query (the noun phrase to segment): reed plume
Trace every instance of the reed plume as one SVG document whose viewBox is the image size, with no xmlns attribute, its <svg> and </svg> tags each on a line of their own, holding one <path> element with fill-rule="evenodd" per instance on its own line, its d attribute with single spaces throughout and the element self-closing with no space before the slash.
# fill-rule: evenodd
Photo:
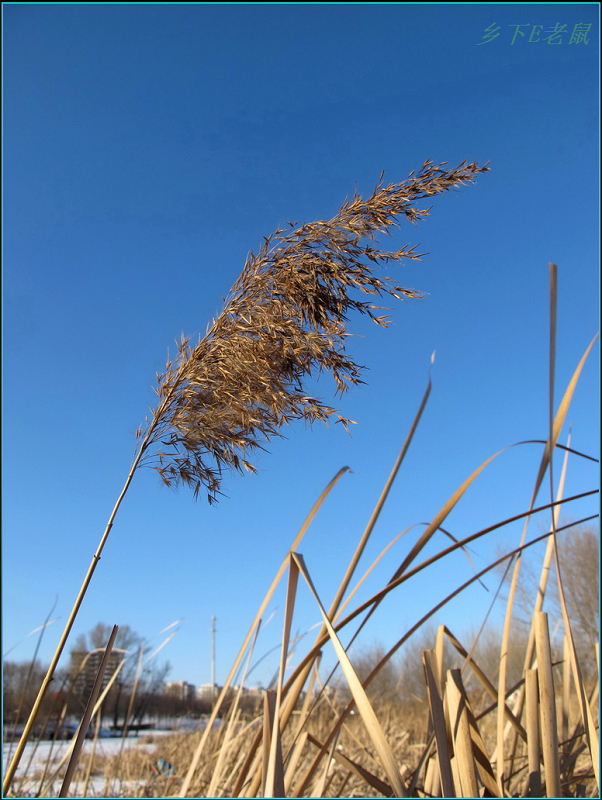
<svg viewBox="0 0 602 800">
<path fill-rule="evenodd" d="M 465 162 L 450 170 L 427 159 L 417 174 L 411 173 L 403 183 L 383 185 L 382 177 L 370 197 L 364 200 L 356 191 L 332 219 L 280 229 L 266 239 L 257 255 L 250 255 L 222 310 L 195 347 L 182 337 L 175 360 L 168 360 L 165 373 L 157 376 L 158 406 L 137 433 L 138 444 L 130 470 L 89 567 L 3 783 L 7 794 L 27 741 L 120 506 L 138 467 L 145 464 L 156 468 L 167 485 L 187 484 L 197 496 L 203 486 L 211 503 L 218 495 L 224 468 L 255 470 L 246 453 L 261 447 L 285 424 L 297 419 L 326 422 L 333 415 L 345 425 L 350 423 L 333 408 L 305 393 L 302 379 L 325 372 L 332 373 L 339 393 L 360 382 L 361 368 L 345 352 L 347 314 L 351 311 L 363 312 L 380 325 L 387 325 L 387 317 L 368 299 L 358 299 L 352 293 L 374 297 L 418 297 L 421 293 L 400 286 L 390 278 L 375 275 L 372 265 L 421 259 L 410 245 L 392 252 L 372 247 L 378 233 L 389 233 L 402 216 L 414 224 L 429 214 L 430 209 L 416 209 L 413 203 L 470 182 L 489 167 Z"/>
<path fill-rule="evenodd" d="M 399 184 L 382 185 L 382 176 L 371 196 L 365 200 L 356 192 L 331 219 L 299 226 L 295 222 L 266 238 L 257 256 L 251 253 L 220 314 L 194 348 L 186 337 L 181 339 L 175 361 L 168 361 L 165 374 L 157 376 L 159 405 L 146 427 L 145 462 L 153 464 L 167 485 L 188 484 L 196 496 L 204 485 L 211 503 L 217 498 L 224 468 L 255 471 L 246 454 L 261 447 L 287 423 L 301 418 L 310 423 L 334 418 L 346 426 L 351 422 L 319 399 L 306 395 L 303 379 L 324 372 L 331 373 L 340 395 L 352 384 L 360 383 L 361 368 L 345 352 L 347 314 L 353 310 L 367 315 L 378 324 L 387 325 L 387 317 L 362 295 L 414 298 L 421 293 L 401 286 L 391 278 L 377 276 L 371 265 L 421 258 L 410 245 L 391 252 L 371 246 L 378 233 L 388 232 L 402 215 L 413 224 L 428 215 L 429 209 L 415 209 L 414 202 L 474 180 L 475 175 L 488 169 L 464 162 L 452 171 L 426 160 L 418 174 Z"/>
</svg>

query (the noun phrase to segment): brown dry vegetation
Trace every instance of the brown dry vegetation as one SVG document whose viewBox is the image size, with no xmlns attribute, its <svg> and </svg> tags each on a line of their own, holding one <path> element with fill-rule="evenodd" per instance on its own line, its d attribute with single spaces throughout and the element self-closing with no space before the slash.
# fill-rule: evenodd
<svg viewBox="0 0 602 800">
<path fill-rule="evenodd" d="M 276 691 L 265 692 L 264 708 L 244 714 L 230 688 L 222 693 L 232 703 L 216 730 L 211 718 L 202 732 L 144 739 L 155 744 L 152 753 L 130 747 L 114 758 L 93 758 L 85 751 L 74 777 L 79 797 L 88 776 L 100 777 L 106 797 L 263 797 L 493 796 L 570 797 L 597 796 L 598 682 L 594 652 L 581 653 L 589 668 L 583 671 L 571 650 L 569 617 L 561 653 L 551 652 L 547 616 L 535 608 L 530 632 L 521 623 L 512 642 L 513 658 L 507 675 L 514 682 L 506 687 L 507 705 L 498 706 L 500 651 L 505 646 L 499 635 L 464 644 L 445 626 L 417 633 L 414 641 L 405 636 L 388 652 L 372 648 L 348 660 L 343 649 L 338 652 L 345 679 L 326 687 L 319 656 L 328 638 L 336 646 L 338 632 L 350 626 L 358 628 L 380 595 L 344 616 L 330 612 L 320 633 L 285 683 L 282 670 Z M 278 576 L 288 578 L 287 621 L 293 617 L 298 577 L 312 583 L 302 558 L 290 552 Z M 17 784 L 16 796 L 30 796 L 32 786 L 43 787 L 37 796 L 57 796 L 64 769 L 41 784 L 39 774 Z M 409 684 L 406 669 L 419 658 L 423 665 L 424 700 L 417 697 L 416 669 Z M 240 663 L 250 663 L 254 638 L 249 636 L 232 670 L 230 679 Z M 500 708 L 502 715 L 503 770 L 499 769 L 496 757 Z M 158 758 L 173 765 L 173 775 L 155 774 Z M 555 525 L 547 538 L 553 556 L 555 535 L 571 535 Z M 404 591 L 402 575 L 382 591 Z M 395 661 L 395 652 L 407 641 L 409 646 L 402 662 Z M 281 659 L 286 662 L 290 624 L 286 627 Z M 465 544 L 466 540 L 439 552 L 437 559 Z M 432 558 L 418 565 L 418 569 L 429 567 Z M 532 637 L 532 659 L 526 663 Z M 255 632 L 259 614 L 249 632 Z M 494 562 L 482 572 L 495 570 Z M 542 575 L 548 570 L 544 556 Z M 591 677 L 582 682 L 582 671 Z"/>
<path fill-rule="evenodd" d="M 563 448 L 564 462 L 555 496 L 539 496 L 581 372 L 595 341 L 594 337 L 577 366 L 550 425 L 550 439 L 541 442 L 541 459 L 523 514 L 493 523 L 427 557 L 425 548 L 484 468 L 503 451 L 483 462 L 444 503 L 379 591 L 367 600 L 354 606 L 358 565 L 429 398 L 431 379 L 408 435 L 333 600 L 326 608 L 300 551 L 302 539 L 324 500 L 347 469 L 343 468 L 325 488 L 293 542 L 261 604 L 204 730 L 157 741 L 154 754 L 124 751 L 118 758 L 94 765 L 85 754 L 80 760 L 79 788 L 87 774 L 102 769 L 107 782 L 103 796 L 186 797 L 597 796 L 599 781 L 598 685 L 597 645 L 578 655 L 562 579 L 562 563 L 557 542 L 560 509 L 597 489 L 566 498 L 563 489 L 570 442 Z M 362 241 L 391 224 L 398 213 L 414 221 L 426 212 L 412 211 L 409 201 L 451 188 L 484 169 L 471 164 L 446 173 L 427 161 L 419 175 L 398 186 L 378 187 L 367 201 L 354 197 L 333 220 L 277 233 L 278 244 L 268 240 L 259 255 L 250 258 L 221 315 L 194 349 L 184 340 L 176 360 L 159 379 L 159 404 L 145 431 L 125 489 L 139 463 L 152 456 L 167 483 L 181 481 L 216 496 L 223 467 L 252 468 L 244 456 L 291 419 L 324 420 L 337 412 L 302 393 L 302 378 L 318 368 L 332 371 L 340 391 L 359 380 L 359 369 L 343 352 L 346 311 L 356 309 L 383 323 L 372 305 L 351 299 L 347 289 L 412 296 L 412 292 L 376 279 L 363 262 L 416 257 L 411 248 L 392 253 L 375 252 Z M 460 549 L 520 519 L 524 527 L 519 545 L 479 571 L 405 631 L 388 651 L 376 654 L 371 663 L 351 655 L 339 636 L 354 642 L 386 596 L 411 591 L 411 578 Z M 497 660 L 481 662 L 477 641 L 461 642 L 445 624 L 412 656 L 423 668 L 424 695 L 413 700 L 390 696 L 393 660 L 435 614 L 444 618 L 446 603 L 501 564 L 508 565 L 510 584 Z M 234 676 L 243 685 L 264 613 L 280 582 L 287 584 L 279 676 L 274 690 L 265 691 L 263 707 L 249 720 L 235 697 L 217 730 L 214 726 L 224 698 L 231 698 Z M 537 595 L 526 626 L 516 627 L 513 606 L 524 554 L 536 543 L 545 542 Z M 301 584 L 322 624 L 314 642 L 302 653 L 297 644 L 293 672 L 287 672 L 292 624 Z M 564 630 L 562 659 L 552 652 L 545 602 L 550 569 L 558 575 L 558 606 Z M 337 690 L 319 668 L 324 647 L 334 648 L 340 679 Z M 556 268 L 551 264 L 551 342 L 555 339 Z M 539 537 L 530 533 L 532 520 L 545 512 L 550 527 Z M 150 774 L 157 757 L 174 764 L 173 776 Z M 46 782 L 37 796 L 56 796 L 56 782 Z M 14 795 L 28 796 L 27 778 L 18 783 Z M 570 527 L 589 522 L 589 517 L 575 520 Z M 584 670 L 580 658 L 597 666 Z M 100 546 L 104 546 L 114 513 Z"/>
<path fill-rule="evenodd" d="M 332 408 L 305 393 L 302 380 L 323 371 L 331 372 L 341 394 L 350 383 L 359 383 L 360 367 L 345 354 L 346 314 L 351 309 L 365 314 L 380 324 L 386 324 L 386 317 L 376 314 L 378 306 L 352 296 L 353 289 L 375 297 L 385 295 L 413 297 L 419 293 L 399 286 L 389 278 L 375 275 L 372 265 L 419 258 L 413 247 L 406 246 L 397 251 L 381 251 L 371 246 L 378 233 L 389 232 L 401 216 L 414 223 L 428 215 L 429 209 L 417 209 L 412 203 L 474 180 L 477 174 L 488 171 L 489 167 L 463 163 L 449 171 L 427 159 L 416 176 L 413 171 L 405 182 L 384 186 L 381 181 L 366 201 L 357 192 L 332 219 L 278 231 L 266 239 L 258 255 L 250 256 L 223 309 L 194 349 L 182 337 L 175 362 L 168 360 L 165 374 L 157 375 L 159 403 L 149 419 L 137 431 L 138 444 L 130 470 L 91 561 L 3 783 L 5 793 L 9 789 L 80 608 L 107 541 L 116 516 L 139 465 L 154 465 L 167 485 L 184 483 L 192 487 L 196 496 L 203 485 L 211 502 L 219 491 L 223 467 L 254 470 L 245 455 L 279 433 L 280 426 L 299 418 L 325 421 L 335 413 L 343 425 L 349 422 Z"/>
</svg>

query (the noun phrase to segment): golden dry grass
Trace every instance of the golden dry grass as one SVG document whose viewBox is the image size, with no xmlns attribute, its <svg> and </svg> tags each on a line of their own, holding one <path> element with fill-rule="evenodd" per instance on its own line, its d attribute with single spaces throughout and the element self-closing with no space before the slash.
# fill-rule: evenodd
<svg viewBox="0 0 602 800">
<path fill-rule="evenodd" d="M 387 323 L 375 304 L 354 298 L 350 290 L 374 296 L 414 297 L 419 294 L 375 273 L 370 265 L 419 258 L 412 246 L 395 251 L 381 251 L 371 246 L 378 233 L 388 232 L 402 215 L 412 223 L 428 215 L 428 209 L 417 209 L 412 203 L 472 181 L 489 167 L 463 163 L 451 171 L 426 160 L 416 176 L 413 171 L 405 182 L 384 186 L 381 181 L 367 201 L 356 193 L 332 219 L 279 231 L 267 238 L 257 256 L 250 256 L 221 313 L 194 349 L 183 336 L 174 362 L 168 360 L 165 374 L 157 376 L 159 403 L 149 419 L 137 431 L 138 444 L 130 470 L 91 561 L 3 783 L 7 793 L 122 502 L 140 465 L 154 465 L 167 485 L 188 484 L 197 495 L 204 486 L 212 503 L 219 492 L 223 468 L 254 470 L 246 452 L 263 446 L 285 424 L 296 419 L 326 421 L 336 410 L 304 392 L 303 378 L 324 371 L 332 373 L 340 393 L 351 383 L 359 383 L 360 367 L 345 354 L 346 315 L 351 309 L 366 314 L 379 324 Z M 350 422 L 337 414 L 343 424 Z"/>
<path fill-rule="evenodd" d="M 599 785 L 598 675 L 587 684 L 577 655 L 562 586 L 562 565 L 557 550 L 558 510 L 597 489 L 564 498 L 565 457 L 560 483 L 547 500 L 535 501 L 551 462 L 582 370 L 596 339 L 592 340 L 579 362 L 555 412 L 551 403 L 548 440 L 541 442 L 542 454 L 530 503 L 523 513 L 496 522 L 426 557 L 425 548 L 485 468 L 506 451 L 499 451 L 477 467 L 441 507 L 382 588 L 354 608 L 355 590 L 365 576 L 356 576 L 358 564 L 429 397 L 430 381 L 406 440 L 330 606 L 323 604 L 299 548 L 313 517 L 346 470 L 342 469 L 324 490 L 291 545 L 255 617 L 204 730 L 157 741 L 154 756 L 129 751 L 100 765 L 108 782 L 105 796 L 186 797 L 597 796 Z M 168 449 L 155 452 L 166 483 L 189 483 L 197 493 L 203 485 L 215 498 L 223 467 L 252 468 L 245 455 L 291 419 L 325 420 L 338 412 L 303 394 L 302 379 L 316 369 L 332 371 L 340 391 L 359 380 L 359 368 L 344 354 L 345 316 L 349 308 L 363 312 L 383 324 L 373 305 L 351 298 L 348 291 L 412 296 L 413 292 L 375 277 L 360 259 L 385 260 L 416 257 L 411 248 L 393 253 L 377 253 L 361 242 L 393 223 L 396 214 L 403 213 L 412 221 L 425 213 L 412 210 L 409 201 L 449 188 L 483 170 L 472 164 L 447 173 L 427 162 L 417 177 L 397 186 L 379 187 L 366 202 L 355 196 L 333 220 L 277 233 L 278 245 L 268 240 L 258 256 L 251 256 L 223 311 L 194 349 L 184 340 L 177 358 L 159 381 L 159 405 L 141 438 L 138 465 L 161 441 Z M 507 561 L 514 569 L 499 658 L 493 671 L 479 664 L 474 642 L 464 643 L 443 624 L 421 656 L 426 685 L 426 703 L 413 707 L 371 691 L 395 655 L 423 625 L 465 589 Z M 353 642 L 385 597 L 411 590 L 406 584 L 418 574 L 482 537 L 519 520 L 525 521 L 520 545 L 484 567 L 414 622 L 365 674 L 360 674 L 341 639 Z M 213 724 L 239 670 L 246 674 L 266 606 L 283 578 L 287 587 L 279 674 L 274 690 L 265 691 L 263 707 L 247 720 L 235 699 L 216 731 Z M 523 554 L 540 541 L 549 541 L 528 637 L 519 645 L 525 658 L 518 684 L 506 687 L 509 642 L 513 624 L 513 595 Z M 302 584 L 322 625 L 306 652 L 295 651 L 296 666 L 284 677 L 291 651 L 290 632 Z M 565 655 L 559 664 L 552 654 L 547 616 L 542 609 L 551 564 L 559 575 Z M 324 646 L 332 644 L 346 688 L 335 692 L 319 667 Z M 535 538 L 528 530 L 533 517 L 547 511 L 550 529 Z M 157 757 L 174 764 L 174 775 L 152 775 L 152 763 Z M 454 653 L 460 665 L 446 669 L 445 656 Z M 555 317 L 555 268 L 551 269 L 552 303 Z M 307 304 L 307 287 L 312 287 L 314 302 Z M 552 354 L 556 331 L 551 323 Z M 550 395 L 553 399 L 553 357 Z"/>
</svg>

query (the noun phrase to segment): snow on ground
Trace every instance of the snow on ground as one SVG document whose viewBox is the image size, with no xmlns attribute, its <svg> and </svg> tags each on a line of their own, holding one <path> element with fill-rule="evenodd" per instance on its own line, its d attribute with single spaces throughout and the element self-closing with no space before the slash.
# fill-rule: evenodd
<svg viewBox="0 0 602 800">
<path fill-rule="evenodd" d="M 13 782 L 13 792 L 19 796 L 36 796 L 45 766 L 49 764 L 46 780 L 50 780 L 53 770 L 68 763 L 72 748 L 72 741 L 44 741 L 37 743 L 27 743 Z M 156 746 L 148 741 L 150 735 L 155 739 L 160 736 L 173 735 L 174 731 L 153 730 L 138 737 L 128 736 L 123 744 L 124 748 L 140 748 L 151 754 Z M 106 757 L 119 755 L 122 745 L 122 737 L 99 737 L 96 744 L 95 756 Z M 99 776 L 91 778 L 88 788 L 87 797 L 106 796 L 106 780 Z M 16 744 L 3 743 L 3 763 L 5 772 L 16 748 Z M 86 739 L 80 757 L 80 764 L 85 762 L 92 752 L 93 744 L 92 739 Z M 52 790 L 43 792 L 47 796 L 57 796 L 63 779 L 54 782 Z M 77 796 L 78 782 L 71 783 L 70 796 Z M 127 797 L 124 783 L 119 794 Z M 23 776 L 28 777 L 22 781 Z M 118 787 L 110 787 L 114 790 Z"/>
</svg>

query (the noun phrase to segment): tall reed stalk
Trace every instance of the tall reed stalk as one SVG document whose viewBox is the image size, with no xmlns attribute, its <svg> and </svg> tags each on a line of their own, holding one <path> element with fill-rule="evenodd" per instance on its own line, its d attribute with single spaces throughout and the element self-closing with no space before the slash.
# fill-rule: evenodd
<svg viewBox="0 0 602 800">
<path fill-rule="evenodd" d="M 560 525 L 560 510 L 597 494 L 598 488 L 564 497 L 568 456 L 596 460 L 557 442 L 581 374 L 598 335 L 591 340 L 571 377 L 554 416 L 549 439 L 520 442 L 491 455 L 467 477 L 413 543 L 405 541 L 399 556 L 391 549 L 410 528 L 394 536 L 357 581 L 356 571 L 365 546 L 430 395 L 431 377 L 406 441 L 355 549 L 329 612 L 314 583 L 311 567 L 299 550 L 304 534 L 329 493 L 348 470 L 344 466 L 323 491 L 294 540 L 259 609 L 204 729 L 187 737 L 160 738 L 156 752 L 175 765 L 171 779 L 149 779 L 150 759 L 124 750 L 106 765 L 106 795 L 115 776 L 128 796 L 161 797 L 331 797 L 416 796 L 438 797 L 599 796 L 599 747 L 596 709 L 600 677 L 588 668 L 585 682 L 575 650 L 560 568 L 565 564 L 555 545 L 559 533 L 597 518 L 597 513 Z M 477 642 L 499 594 L 495 592 L 476 638 L 469 645 L 442 623 L 422 652 L 427 702 L 417 699 L 411 680 L 400 692 L 400 683 L 376 686 L 397 651 L 426 623 L 469 587 L 547 541 L 530 634 L 516 638 L 516 625 L 509 639 L 524 668 L 512 675 L 512 687 L 501 674 L 506 644 L 499 659 L 489 660 L 497 645 L 478 649 Z M 524 510 L 459 539 L 443 528 L 447 517 L 493 460 L 511 455 L 515 446 L 541 447 L 542 461 L 536 462 L 536 483 L 540 483 L 557 449 L 564 453 L 558 486 L 537 506 L 529 488 Z M 461 583 L 441 598 L 436 575 L 432 575 L 430 608 L 418 619 L 411 619 L 416 590 L 407 581 L 463 551 L 467 555 L 472 543 L 544 513 L 551 515 L 551 527 L 540 536 L 522 536 L 519 545 L 484 566 Z M 264 709 L 246 720 L 239 703 L 258 637 L 261 618 L 276 589 L 288 577 L 276 691 L 264 692 Z M 393 620 L 394 645 L 368 671 L 348 648 L 379 604 L 396 591 L 396 606 L 407 610 L 411 618 Z M 564 628 L 564 665 L 551 648 L 547 615 L 542 611 L 552 559 L 557 570 Z M 303 656 L 291 634 L 295 610 L 304 600 L 303 584 L 310 589 L 309 600 L 324 622 L 316 639 Z M 347 610 L 368 576 L 386 554 L 392 554 L 397 568 L 384 586 L 352 610 Z M 322 649 L 330 641 L 349 690 L 341 695 L 324 691 L 334 671 L 324 680 L 319 675 Z M 216 731 L 212 725 L 233 681 L 238 683 L 236 699 Z M 71 751 L 38 786 L 37 797 L 54 791 L 54 785 Z M 429 556 L 425 549 L 440 532 L 452 541 Z M 15 794 L 33 793 L 23 779 Z M 297 663 L 285 682 L 285 672 L 294 657 Z M 108 690 L 108 685 L 91 712 L 96 713 Z M 594 658 L 580 651 L 585 664 Z M 243 677 L 236 677 L 244 658 Z M 424 711 L 430 715 L 428 731 Z M 94 770 L 90 760 L 86 776 Z"/>
<path fill-rule="evenodd" d="M 187 484 L 197 496 L 203 487 L 211 503 L 217 499 L 224 469 L 255 470 L 247 454 L 262 447 L 283 425 L 297 419 L 326 422 L 333 416 L 345 426 L 351 422 L 331 407 L 304 392 L 304 379 L 322 372 L 331 372 L 340 395 L 351 385 L 360 383 L 361 368 L 345 352 L 347 314 L 355 309 L 383 326 L 388 323 L 379 306 L 353 295 L 357 291 L 374 297 L 417 298 L 421 293 L 401 286 L 388 277 L 378 277 L 371 266 L 421 257 L 408 245 L 394 251 L 380 250 L 372 246 L 379 233 L 388 233 L 402 216 L 414 224 L 429 215 L 429 209 L 417 209 L 413 203 L 470 182 L 489 167 L 463 162 L 453 170 L 428 160 L 403 183 L 383 185 L 382 178 L 367 200 L 356 192 L 331 219 L 299 226 L 295 222 L 267 237 L 257 255 L 250 254 L 219 315 L 195 346 L 182 336 L 175 359 L 168 360 L 164 374 L 157 376 L 158 406 L 137 432 L 138 444 L 130 470 L 89 567 L 4 780 L 3 789 L 7 794 L 26 744 L 123 499 L 139 466 L 154 466 L 168 486 Z"/>
</svg>

